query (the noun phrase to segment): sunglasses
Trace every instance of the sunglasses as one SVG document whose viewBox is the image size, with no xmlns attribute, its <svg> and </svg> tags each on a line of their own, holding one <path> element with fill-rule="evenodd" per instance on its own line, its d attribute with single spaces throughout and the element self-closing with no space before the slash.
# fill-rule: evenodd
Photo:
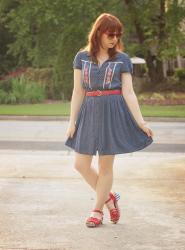
<svg viewBox="0 0 185 250">
<path fill-rule="evenodd" d="M 116 39 L 117 37 L 119 39 L 122 35 L 122 33 L 117 33 L 105 32 L 105 33 L 108 37 L 109 39 L 113 39 L 116 35 Z"/>
</svg>

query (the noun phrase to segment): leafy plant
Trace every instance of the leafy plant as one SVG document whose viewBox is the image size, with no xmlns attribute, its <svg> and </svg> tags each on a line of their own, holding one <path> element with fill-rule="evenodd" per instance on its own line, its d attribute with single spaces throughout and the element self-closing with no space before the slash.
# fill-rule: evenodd
<svg viewBox="0 0 185 250">
<path fill-rule="evenodd" d="M 185 80 L 185 69 L 180 68 L 176 68 L 175 71 L 175 76 L 180 80 Z"/>
<path fill-rule="evenodd" d="M 35 103 L 43 101 L 45 98 L 45 91 L 44 87 L 40 84 L 35 82 L 26 80 L 22 75 L 20 78 L 16 78 L 12 79 L 12 95 L 11 97 L 13 100 L 16 99 L 16 103 Z M 15 98 L 12 97 L 14 96 Z"/>
<path fill-rule="evenodd" d="M 8 95 L 4 90 L 0 89 L 0 103 L 3 104 L 9 103 L 8 102 Z"/>
</svg>

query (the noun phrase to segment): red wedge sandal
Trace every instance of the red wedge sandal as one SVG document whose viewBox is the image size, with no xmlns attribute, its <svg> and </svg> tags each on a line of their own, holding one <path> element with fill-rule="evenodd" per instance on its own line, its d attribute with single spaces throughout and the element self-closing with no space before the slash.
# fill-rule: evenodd
<svg viewBox="0 0 185 250">
<path fill-rule="evenodd" d="M 111 199 L 114 203 L 114 207 L 116 208 L 110 209 L 109 210 L 110 216 L 110 220 L 115 224 L 119 221 L 120 217 L 120 210 L 118 204 L 118 200 L 120 199 L 120 195 L 117 193 L 116 192 L 112 193 L 110 192 L 109 194 L 110 198 L 104 203 L 108 203 Z"/>
<path fill-rule="evenodd" d="M 86 222 L 86 226 L 89 227 L 96 227 L 102 224 L 103 224 L 103 212 L 101 210 L 95 209 L 91 211 L 93 212 L 97 212 L 101 214 L 102 216 L 102 218 L 100 219 L 93 217 L 92 216 L 87 219 Z"/>
</svg>

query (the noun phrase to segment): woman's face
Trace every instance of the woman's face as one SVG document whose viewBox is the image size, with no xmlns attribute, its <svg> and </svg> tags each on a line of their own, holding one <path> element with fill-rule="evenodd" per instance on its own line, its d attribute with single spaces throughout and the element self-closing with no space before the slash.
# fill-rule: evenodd
<svg viewBox="0 0 185 250">
<path fill-rule="evenodd" d="M 107 49 L 112 48 L 116 45 L 118 41 L 121 36 L 121 33 L 116 32 L 112 32 L 106 31 L 108 32 L 103 33 L 101 37 L 101 45 L 103 49 Z"/>
</svg>

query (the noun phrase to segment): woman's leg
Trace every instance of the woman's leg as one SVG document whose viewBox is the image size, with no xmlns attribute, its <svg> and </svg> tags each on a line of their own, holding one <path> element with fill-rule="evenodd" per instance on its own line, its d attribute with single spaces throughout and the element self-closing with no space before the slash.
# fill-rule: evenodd
<svg viewBox="0 0 185 250">
<path fill-rule="evenodd" d="M 85 154 L 82 154 L 75 152 L 75 161 L 74 165 L 75 169 L 79 172 L 90 186 L 95 190 L 96 190 L 96 185 L 98 177 L 98 175 L 96 171 L 92 166 L 91 168 L 91 164 L 93 156 Z"/>
<path fill-rule="evenodd" d="M 99 160 L 98 164 L 99 168 L 99 174 L 97 182 L 96 187 L 97 200 L 95 205 L 95 209 L 99 209 L 102 210 L 105 202 L 108 198 L 109 197 L 109 193 L 111 190 L 113 182 L 113 165 L 115 157 L 115 155 L 102 155 L 104 156 L 99 156 Z"/>
<path fill-rule="evenodd" d="M 99 175 L 96 171 L 91 165 L 92 159 L 93 156 L 84 154 L 82 154 L 75 152 L 75 161 L 74 165 L 75 169 L 79 172 L 90 186 L 97 192 L 98 192 L 97 199 L 97 204 L 96 202 L 95 207 L 97 210 L 100 206 L 102 211 L 103 207 L 102 206 L 102 200 L 101 195 L 102 197 L 101 190 L 101 186 L 105 184 L 106 188 L 106 192 L 105 195 L 103 190 L 102 188 L 103 197 L 103 201 L 105 196 L 106 197 L 105 202 L 109 197 L 109 191 L 107 195 L 107 189 L 111 188 L 112 178 L 112 168 L 114 156 L 100 156 L 99 159 Z M 114 205 L 112 201 L 111 201 L 106 204 L 106 205 L 108 209 L 114 208 Z M 97 213 L 92 213 L 91 216 L 94 216 L 99 217 L 101 216 Z M 109 173 L 110 177 L 109 175 L 107 179 L 107 174 L 104 173 Z M 106 180 L 108 180 L 108 186 L 106 185 L 107 181 Z M 105 181 L 104 179 L 103 175 L 104 176 L 105 176 Z M 97 181 L 98 183 L 98 188 L 97 185 Z M 98 204 L 101 203 L 101 205 Z"/>
</svg>

